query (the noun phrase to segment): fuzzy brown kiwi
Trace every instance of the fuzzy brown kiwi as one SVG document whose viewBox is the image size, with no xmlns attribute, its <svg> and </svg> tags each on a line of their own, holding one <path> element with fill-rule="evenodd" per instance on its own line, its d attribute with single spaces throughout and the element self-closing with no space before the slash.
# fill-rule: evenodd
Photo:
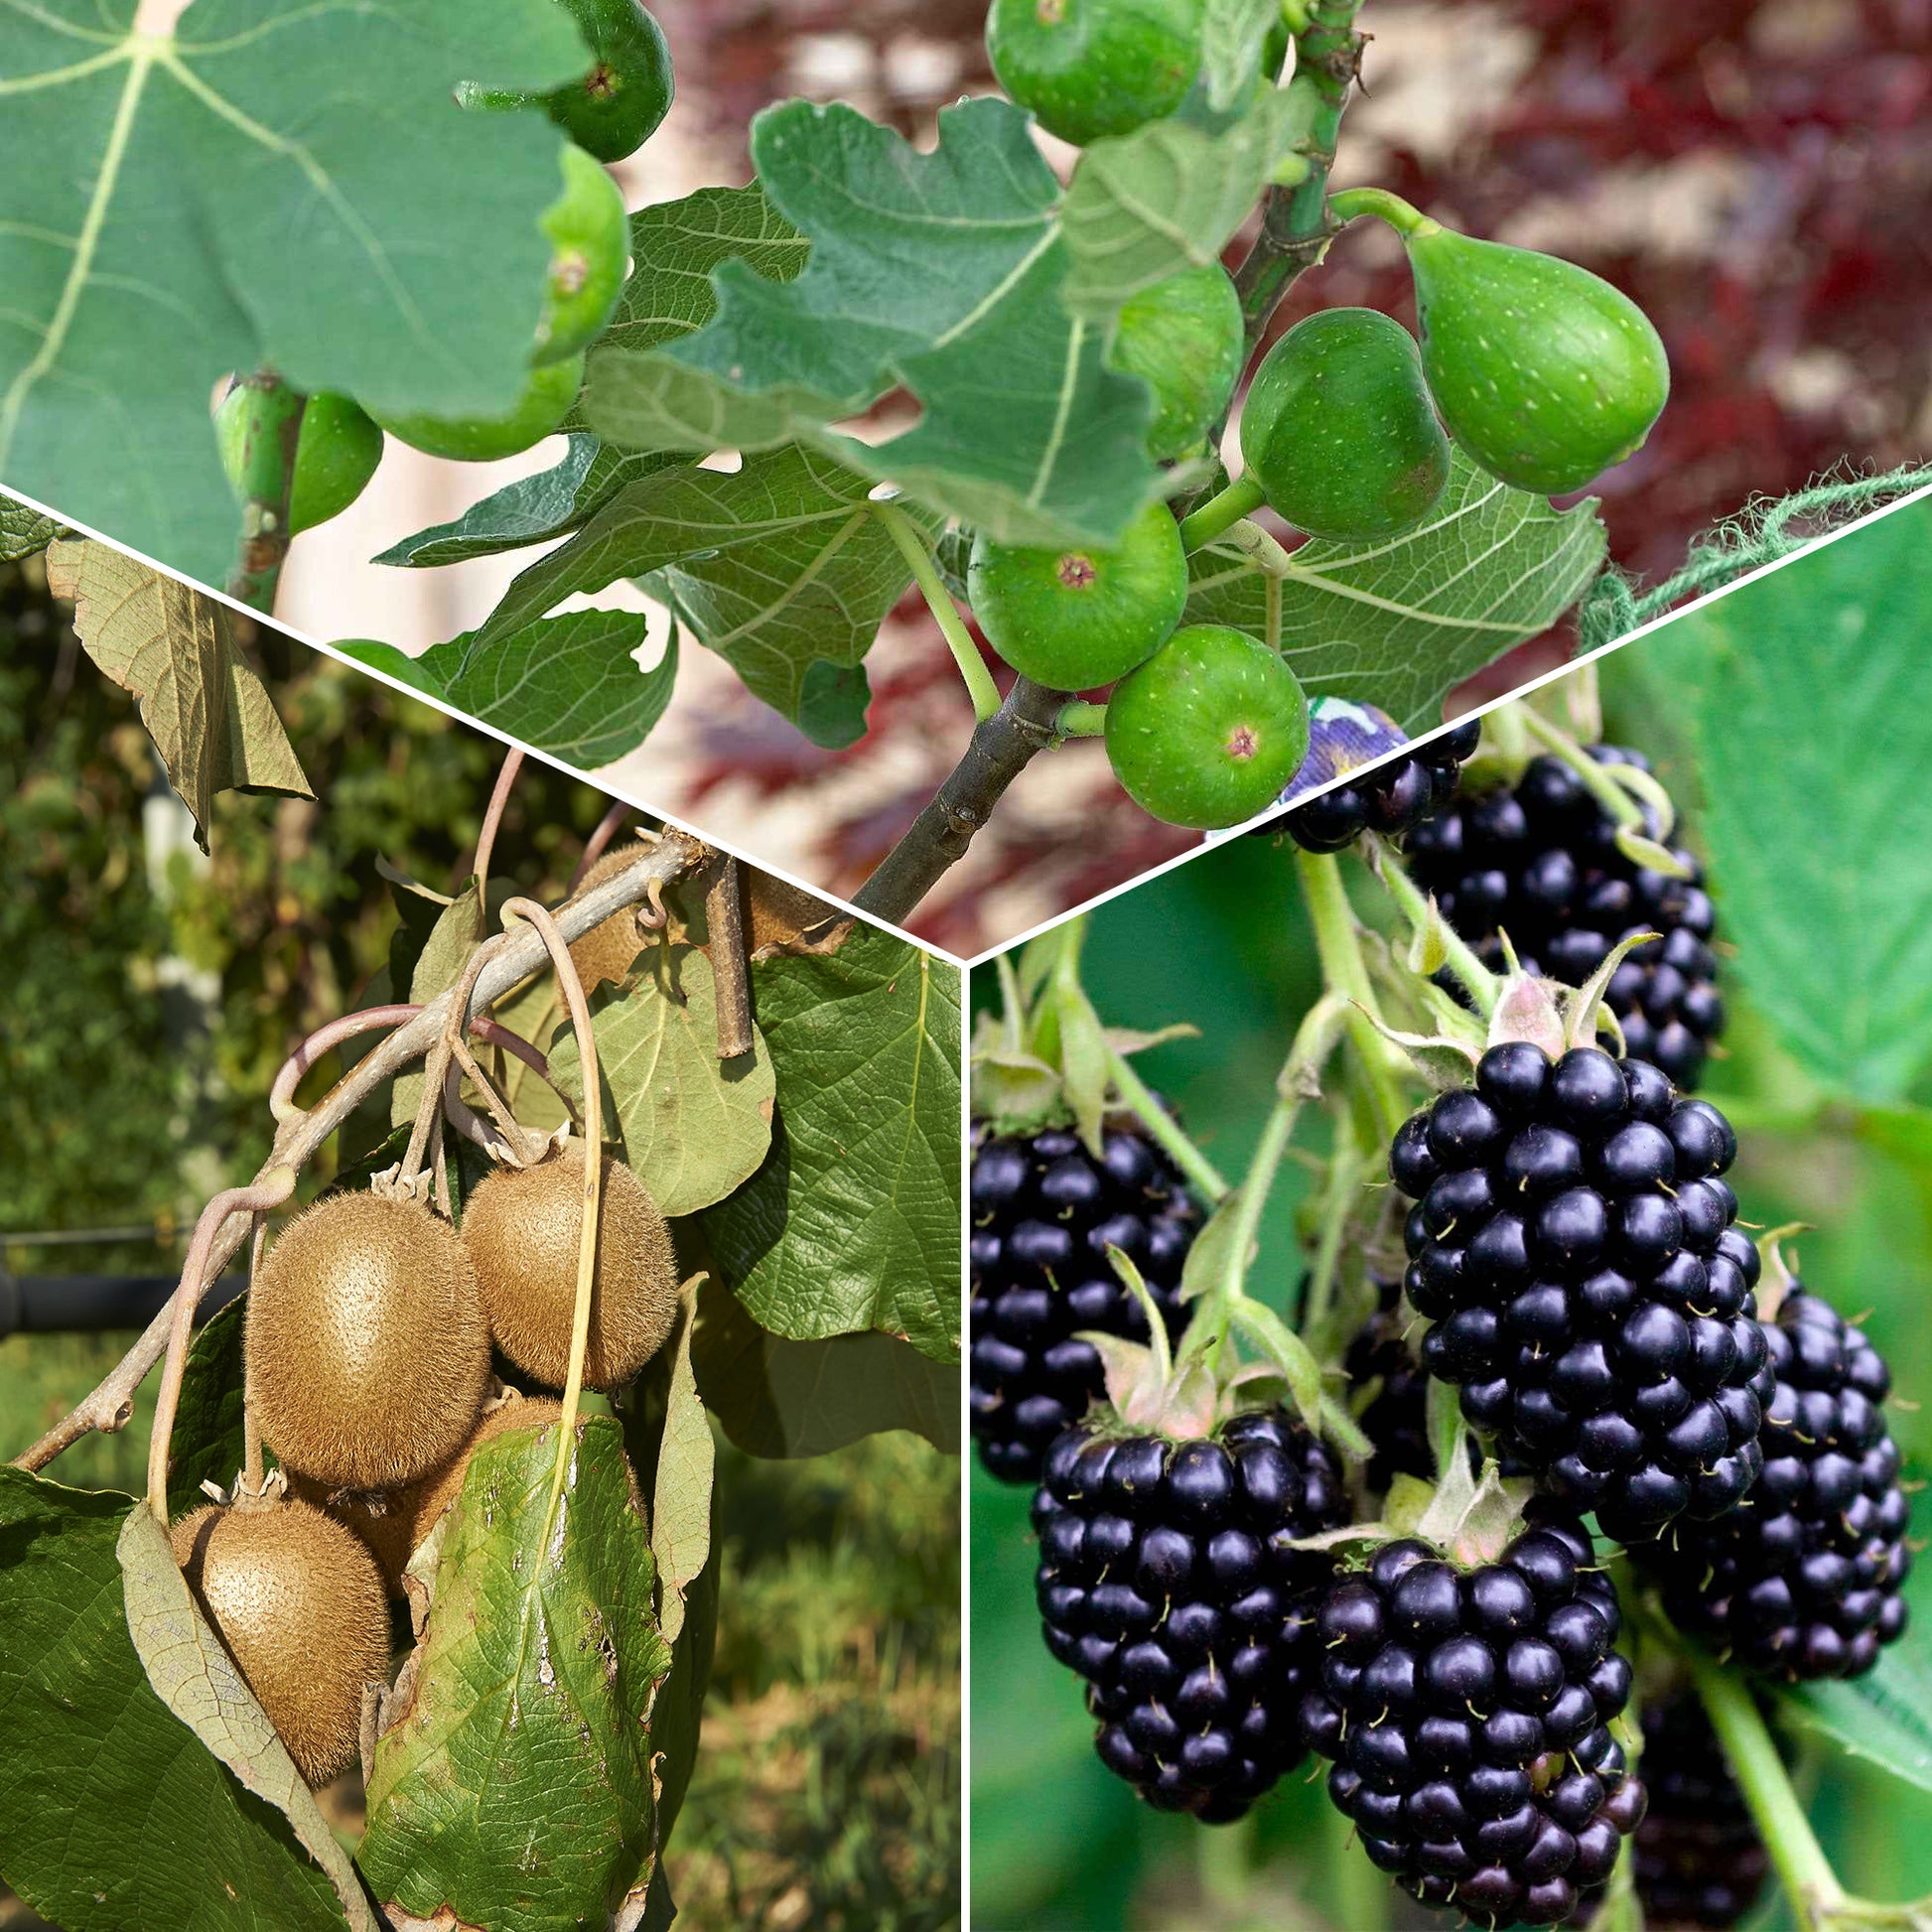
<svg viewBox="0 0 1932 1932">
<path fill-rule="evenodd" d="M 247 1300 L 245 1369 L 263 1440 L 288 1468 L 336 1488 L 388 1491 L 412 1482 L 450 1458 L 469 1435 L 489 1382 L 488 1330 L 467 1249 L 455 1230 L 423 1204 L 364 1191 L 329 1196 L 292 1222 L 269 1249 Z"/>
<path fill-rule="evenodd" d="M 414 1554 L 461 1491 L 471 1455 L 481 1445 L 511 1429 L 540 1429 L 561 1421 L 562 1405 L 555 1397 L 512 1397 L 486 1411 L 459 1455 L 425 1481 L 414 1495 L 410 1529 L 411 1541 L 409 1554 Z"/>
<path fill-rule="evenodd" d="M 286 1471 L 290 1495 L 321 1509 L 350 1530 L 370 1551 L 390 1596 L 402 1596 L 401 1575 L 415 1547 L 413 1531 L 422 1490 L 442 1472 L 433 1471 L 418 1482 L 382 1492 L 346 1491 L 292 1471 Z"/>
<path fill-rule="evenodd" d="M 357 1758 L 363 1686 L 388 1680 L 389 1624 L 384 1588 L 373 1557 L 348 1529 L 321 1510 L 300 1501 L 200 1508 L 174 1526 L 170 1537 L 177 1562 L 211 1625 L 309 1785 L 318 1789 L 348 1769 Z"/>
<path fill-rule="evenodd" d="M 473 1193 L 462 1225 L 495 1342 L 512 1363 L 539 1382 L 561 1389 L 567 1377 L 583 1216 L 584 1143 L 575 1140 L 529 1169 L 497 1168 Z M 677 1263 L 665 1221 L 628 1167 L 605 1155 L 597 1255 L 584 1385 L 607 1392 L 626 1384 L 663 1344 L 674 1322 L 678 1297 Z"/>
<path fill-rule="evenodd" d="M 621 982 L 644 946 L 646 937 L 637 929 L 634 905 L 625 905 L 569 945 L 571 959 L 587 996 L 604 980 Z M 636 862 L 643 849 L 635 840 L 626 839 L 618 847 L 606 852 L 595 862 L 577 888 L 574 897 Z"/>
</svg>

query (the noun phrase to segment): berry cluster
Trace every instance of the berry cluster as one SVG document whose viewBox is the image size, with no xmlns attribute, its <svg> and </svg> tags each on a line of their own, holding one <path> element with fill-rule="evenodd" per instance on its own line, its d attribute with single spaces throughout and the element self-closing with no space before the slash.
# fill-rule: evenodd
<svg viewBox="0 0 1932 1932">
<path fill-rule="evenodd" d="M 1589 1903 L 1616 1863 L 1621 1839 L 1639 1823 L 1645 1799 L 1608 1727 L 1629 1698 L 1631 1666 L 1613 1647 L 1621 1621 L 1613 1589 L 1596 1574 L 1590 1537 L 1574 1521 L 1554 1517 L 1516 1537 L 1497 1562 L 1462 1572 L 1411 1539 L 1383 1545 L 1366 1571 L 1334 1585 L 1316 1614 L 1321 1686 L 1304 1698 L 1301 1721 L 1310 1745 L 1332 1760 L 1329 1796 L 1358 1829 L 1368 1858 L 1425 1904 L 1454 1905 L 1480 1925 L 1559 1924 Z"/>
<path fill-rule="evenodd" d="M 1146 1317 L 1113 1271 L 1106 1250 L 1117 1246 L 1138 1266 L 1173 1339 L 1185 1328 L 1186 1312 L 1177 1299 L 1181 1267 L 1200 1217 L 1179 1173 L 1150 1139 L 1135 1129 L 1109 1127 L 1097 1162 L 1072 1130 L 1053 1128 L 1028 1136 L 998 1136 L 984 1125 L 976 1130 L 971 1175 L 970 1408 L 972 1429 L 984 1466 L 1004 1481 L 1035 1482 L 1045 1450 L 1104 1391 L 1100 1355 L 1077 1335 L 1091 1329 L 1146 1341 Z"/>
<path fill-rule="evenodd" d="M 1100 1758 L 1160 1809 L 1190 1812 L 1207 1823 L 1232 1822 L 1304 1754 L 1295 1713 L 1316 1658 L 1310 1645 L 1316 1596 L 1332 1575 L 1332 1560 L 1293 1548 L 1294 1542 L 1347 1520 L 1344 1488 L 1332 1451 L 1282 1411 L 1240 1414 L 1210 1439 L 1174 1442 L 1158 1435 L 1108 1435 L 1086 1424 L 1065 1433 L 1049 1450 L 1033 1509 L 1041 1552 L 1035 1587 L 1048 1650 L 1086 1680 Z"/>
<path fill-rule="evenodd" d="M 1403 1284 L 1414 1307 L 1434 1322 L 1422 1351 L 1431 1373 L 1459 1387 L 1463 1414 L 1556 1497 L 1621 1538 L 1650 1531 L 1682 1513 L 1708 1519 L 1733 1508 L 1759 1473 L 1762 1406 L 1771 1396 L 1771 1371 L 1751 1293 L 1760 1265 L 1753 1245 L 1732 1227 L 1737 1201 L 1722 1176 L 1736 1154 L 1732 1129 L 1709 1102 L 1681 1099 L 1656 1067 L 1585 1046 L 1552 1061 L 1535 1043 L 1513 1040 L 1483 1054 L 1473 1088 L 1447 1092 L 1398 1130 L 1389 1159 L 1395 1184 L 1416 1201 L 1404 1230 L 1411 1259 Z"/>
<path fill-rule="evenodd" d="M 1650 1801 L 1634 1845 L 1636 1886 L 1647 1923 L 1698 1928 L 1700 1932 L 1724 1932 L 1752 1908 L 1767 1871 L 1766 1851 L 1713 1729 L 1696 1697 L 1685 1695 L 1647 1709 L 1643 1714 L 1644 1749 L 1641 1767 Z"/>
<path fill-rule="evenodd" d="M 1879 1408 L 1890 1389 L 1887 1366 L 1865 1336 L 1821 1299 L 1793 1283 L 1771 1320 L 1758 1324 L 1767 1342 L 1767 1374 L 1776 1377 L 1764 1416 L 1763 1467 L 1748 1508 L 1714 1523 L 1683 1526 L 1631 1551 L 1663 1584 L 1667 1608 L 1680 1627 L 1706 1637 L 1754 1670 L 1792 1679 L 1856 1676 L 1871 1668 L 1881 1647 L 1902 1633 L 1908 1612 L 1900 1590 L 1910 1565 L 1907 1500 L 1899 1483 L 1900 1455 Z"/>
<path fill-rule="evenodd" d="M 1622 1027 L 1629 1056 L 1654 1064 L 1681 1088 L 1694 1087 L 1725 1019 L 1711 944 L 1715 911 L 1691 853 L 1674 852 L 1690 874 L 1682 880 L 1635 864 L 1616 847 L 1614 824 L 1568 765 L 1547 755 L 1532 761 L 1515 787 L 1464 798 L 1417 830 L 1409 845 L 1410 867 L 1417 884 L 1434 895 L 1445 917 L 1489 966 L 1502 969 L 1504 934 L 1527 970 L 1576 987 L 1584 984 L 1621 937 L 1654 931 L 1662 940 L 1639 948 L 1618 966 L 1604 999 Z M 1649 768 L 1640 753 L 1599 745 L 1590 752 L 1599 762 Z"/>
<path fill-rule="evenodd" d="M 1474 753 L 1480 734 L 1480 724 L 1471 720 L 1402 756 L 1388 759 L 1355 779 L 1291 810 L 1267 832 L 1286 831 L 1296 844 L 1312 853 L 1340 852 L 1366 830 L 1394 838 L 1410 832 L 1441 812 L 1454 797 L 1459 768 Z M 1291 788 L 1291 795 L 1337 773 L 1323 773 L 1311 779 L 1307 762 Z"/>
</svg>

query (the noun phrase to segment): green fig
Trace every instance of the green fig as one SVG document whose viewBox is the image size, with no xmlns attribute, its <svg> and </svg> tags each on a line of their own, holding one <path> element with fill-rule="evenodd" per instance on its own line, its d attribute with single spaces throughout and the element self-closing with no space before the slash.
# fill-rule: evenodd
<svg viewBox="0 0 1932 1932">
<path fill-rule="evenodd" d="M 307 398 L 299 432 L 289 504 L 289 535 L 297 535 L 340 514 L 358 497 L 378 467 L 383 451 L 382 432 L 350 397 L 324 391 Z M 241 489 L 248 401 L 247 385 L 237 384 L 217 407 L 215 422 L 221 457 L 232 487 Z"/>
<path fill-rule="evenodd" d="M 1415 526 L 1440 497 L 1449 476 L 1449 442 L 1435 414 L 1415 342 L 1399 324 L 1377 311 L 1339 307 L 1307 317 L 1284 336 L 1258 368 L 1244 404 L 1240 432 L 1245 469 L 1283 520 L 1312 536 L 1349 541 L 1380 539 Z"/>
<path fill-rule="evenodd" d="M 1155 414 L 1146 439 L 1149 453 L 1157 462 L 1170 462 L 1199 447 L 1227 408 L 1245 361 L 1244 321 L 1239 297 L 1229 276 L 1217 262 L 1172 275 L 1129 299 L 1122 307 L 1108 357 L 1112 367 L 1145 380 L 1154 394 Z"/>
<path fill-rule="evenodd" d="M 1076 691 L 1108 684 L 1145 662 L 1174 629 L 1186 601 L 1189 574 L 1177 527 L 1166 503 L 1156 502 L 1142 511 L 1113 549 L 1011 546 L 977 538 L 968 571 L 968 601 L 991 646 L 1014 670 L 1051 688 Z"/>
<path fill-rule="evenodd" d="M 541 223 L 553 250 L 532 359 L 541 363 L 565 358 L 588 346 L 605 328 L 621 292 L 628 266 L 629 225 L 621 195 L 608 171 L 582 149 L 566 143 L 562 153 L 564 192 L 545 212 Z"/>
<path fill-rule="evenodd" d="M 1664 407 L 1669 391 L 1669 364 L 1658 333 L 1634 303 L 1604 280 L 1559 257 L 1466 236 L 1424 218 L 1405 236 L 1416 289 L 1425 366 L 1436 402 L 1452 436 L 1480 466 L 1506 483 L 1550 495 L 1576 490 L 1639 448 Z"/>
<path fill-rule="evenodd" d="M 1296 773 L 1307 752 L 1310 733 L 1307 702 L 1299 681 L 1279 654 L 1241 630 L 1202 623 L 1177 629 L 1155 655 L 1116 686 L 1106 705 L 1105 742 L 1112 769 L 1125 790 L 1151 815 L 1168 823 L 1199 829 L 1217 829 L 1240 823 L 1268 807 Z"/>
<path fill-rule="evenodd" d="M 1015 102 L 1033 112 L 1042 128 L 1064 140 L 1083 147 L 1102 137 L 1123 135 L 1177 108 L 1193 85 L 1201 61 L 1205 0 L 994 0 L 987 18 L 986 45 L 996 78 Z"/>
<path fill-rule="evenodd" d="M 570 410 L 583 380 L 585 357 L 582 351 L 566 359 L 546 362 L 530 369 L 524 390 L 504 415 L 496 418 L 447 418 L 421 413 L 371 414 L 381 427 L 407 445 L 431 455 L 466 462 L 495 461 L 522 452 L 556 430 Z"/>
</svg>

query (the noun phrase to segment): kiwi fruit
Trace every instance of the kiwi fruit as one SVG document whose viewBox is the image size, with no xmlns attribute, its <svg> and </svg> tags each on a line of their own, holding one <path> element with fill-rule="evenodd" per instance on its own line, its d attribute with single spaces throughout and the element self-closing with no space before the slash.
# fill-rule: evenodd
<svg viewBox="0 0 1932 1932">
<path fill-rule="evenodd" d="M 561 1421 L 562 1405 L 555 1397 L 512 1397 L 485 1412 L 463 1450 L 453 1460 L 425 1481 L 414 1498 L 411 1516 L 411 1545 L 403 1561 L 419 1547 L 460 1494 L 472 1453 L 484 1443 L 510 1429 L 540 1429 Z"/>
<path fill-rule="evenodd" d="M 636 906 L 625 905 L 571 944 L 568 950 L 587 997 L 601 981 L 621 982 L 647 941 L 636 925 Z M 633 839 L 628 839 L 600 856 L 577 887 L 574 897 L 636 862 L 643 848 Z"/>
<path fill-rule="evenodd" d="M 562 1388 L 568 1369 L 583 1218 L 584 1143 L 573 1139 L 556 1153 L 527 1169 L 498 1168 L 473 1192 L 461 1232 L 471 1257 L 494 1342 L 518 1369 L 549 1388 Z M 665 1342 L 675 1319 L 679 1289 L 675 1254 L 664 1219 L 630 1170 L 606 1153 L 599 1218 L 599 1239 L 584 1375 L 585 1386 L 607 1392 L 626 1384 Z"/>
<path fill-rule="evenodd" d="M 353 1492 L 286 1470 L 289 1494 L 322 1510 L 350 1530 L 370 1551 L 391 1596 L 402 1596 L 401 1576 L 415 1547 L 414 1527 L 421 1490 L 441 1473 L 436 1470 L 416 1483 L 383 1492 Z"/>
<path fill-rule="evenodd" d="M 467 1248 L 455 1230 L 420 1202 L 361 1191 L 329 1195 L 291 1223 L 269 1249 L 247 1299 L 244 1352 L 247 1381 L 263 1440 L 288 1469 L 338 1489 L 390 1491 L 412 1482 L 453 1457 L 468 1437 L 489 1384 L 489 1335 Z"/>
<path fill-rule="evenodd" d="M 389 1624 L 384 1587 L 373 1557 L 348 1529 L 319 1508 L 297 1500 L 200 1508 L 174 1526 L 170 1538 L 177 1563 L 216 1634 L 310 1786 L 318 1789 L 347 1770 L 357 1759 L 363 1687 L 388 1678 Z"/>
</svg>

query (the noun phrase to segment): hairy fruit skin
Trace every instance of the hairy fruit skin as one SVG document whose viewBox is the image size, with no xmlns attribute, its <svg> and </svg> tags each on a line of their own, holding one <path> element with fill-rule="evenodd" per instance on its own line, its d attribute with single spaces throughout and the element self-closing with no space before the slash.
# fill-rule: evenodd
<svg viewBox="0 0 1932 1932">
<path fill-rule="evenodd" d="M 1117 684 L 1106 706 L 1105 741 L 1112 769 L 1122 786 L 1146 812 L 1171 824 L 1209 830 L 1235 825 L 1267 808 L 1302 762 L 1309 741 L 1308 707 L 1300 683 L 1279 655 L 1239 629 L 1201 623 L 1177 629 L 1150 660 Z"/>
<path fill-rule="evenodd" d="M 1579 488 L 1640 448 L 1669 397 L 1669 367 L 1662 342 L 1642 311 L 1602 278 L 1558 257 L 1469 237 L 1426 220 L 1405 238 L 1415 285 L 1429 386 L 1452 436 L 1485 471 L 1516 487 L 1552 495 Z"/>
<path fill-rule="evenodd" d="M 1618 1020 L 1629 1055 L 1656 1065 L 1682 1090 L 1694 1089 L 1725 1021 L 1713 942 L 1716 912 L 1694 855 L 1680 847 L 1674 855 L 1689 875 L 1681 879 L 1637 865 L 1616 847 L 1614 823 L 1567 764 L 1547 755 L 1532 760 L 1515 787 L 1458 798 L 1417 830 L 1408 847 L 1416 884 L 1435 896 L 1442 913 L 1492 970 L 1505 970 L 1501 934 L 1506 932 L 1524 969 L 1581 987 L 1622 937 L 1654 931 L 1661 941 L 1641 946 L 1621 961 L 1603 999 Z M 1587 748 L 1598 762 L 1650 769 L 1642 755 L 1608 744 Z M 1654 837 L 1662 828 L 1646 807 L 1646 830 Z"/>
<path fill-rule="evenodd" d="M 489 462 L 521 453 L 557 430 L 575 401 L 584 373 L 584 356 L 580 353 L 532 367 L 522 393 L 502 416 L 493 418 L 447 418 L 419 412 L 382 413 L 370 409 L 371 418 L 400 441 L 428 455 L 464 462 Z"/>
<path fill-rule="evenodd" d="M 529 1169 L 498 1168 L 475 1190 L 466 1209 L 462 1236 L 475 1267 L 491 1335 L 511 1363 L 552 1389 L 563 1387 L 567 1377 L 583 1224 L 584 1142 L 575 1140 Z M 624 1386 L 662 1346 L 675 1322 L 679 1291 L 677 1264 L 667 1226 L 631 1170 L 606 1152 L 600 1198 L 598 1255 L 583 1377 L 585 1387 L 608 1391 Z"/>
<path fill-rule="evenodd" d="M 1370 540 L 1412 529 L 1441 497 L 1449 474 L 1449 441 L 1437 419 L 1415 342 L 1395 320 L 1369 309 L 1337 308 L 1315 313 L 1296 325 L 1272 348 L 1253 378 L 1243 407 L 1240 430 L 1244 465 L 1279 515 L 1311 536 L 1345 541 Z"/>
<path fill-rule="evenodd" d="M 1773 1380 L 1751 1291 L 1760 1271 L 1756 1249 L 1733 1225 L 1737 1200 L 1722 1176 L 1736 1154 L 1735 1134 L 1714 1106 L 1680 1097 L 1655 1067 L 1589 1047 L 1573 1048 L 1553 1063 L 1538 1045 L 1519 1040 L 1490 1047 L 1477 1066 L 1474 1087 L 1448 1091 L 1399 1129 L 1390 1150 L 1391 1178 L 1416 1202 L 1405 1227 L 1405 1293 L 1432 1325 L 1422 1355 L 1433 1376 L 1458 1387 L 1463 1416 L 1570 1510 L 1595 1513 L 1605 1534 L 1627 1541 L 1683 1515 L 1706 1520 L 1734 1509 L 1763 1466 L 1759 1435 Z"/>
<path fill-rule="evenodd" d="M 1172 462 L 1201 447 L 1229 405 L 1245 361 L 1245 326 L 1239 296 L 1230 277 L 1217 262 L 1179 272 L 1131 297 L 1122 307 L 1108 357 L 1111 367 L 1147 382 L 1156 405 L 1147 440 L 1148 453 L 1156 462 Z"/>
<path fill-rule="evenodd" d="M 457 1232 L 422 1204 L 358 1191 L 329 1195 L 291 1223 L 268 1249 L 247 1301 L 244 1347 L 248 1384 L 264 1442 L 290 1469 L 338 1488 L 384 1491 L 408 1484 L 451 1456 L 466 1438 L 481 1406 L 488 1381 L 488 1338 L 475 1276 Z"/>
<path fill-rule="evenodd" d="M 1204 0 L 993 0 L 985 30 L 989 59 L 1002 88 L 1048 132 L 1077 146 L 1130 132 L 1176 109 L 1189 91 L 1200 64 Z"/>
<path fill-rule="evenodd" d="M 581 148 L 566 144 L 562 156 L 565 191 L 543 215 L 543 228 L 553 250 L 532 357 L 539 364 L 567 358 L 592 344 L 608 322 L 623 286 L 628 262 L 629 227 L 622 198 L 613 178 Z"/>
<path fill-rule="evenodd" d="M 1679 1625 L 1754 1671 L 1788 1680 L 1857 1677 L 1868 1671 L 1908 1622 L 1902 1587 L 1911 1566 L 1908 1501 L 1899 1482 L 1900 1453 L 1881 1413 L 1891 1383 L 1886 1365 L 1866 1337 L 1820 1298 L 1793 1282 L 1772 1319 L 1762 1322 L 1774 1386 L 1764 1408 L 1764 1469 L 1747 1510 L 1631 1547 L 1633 1558 L 1663 1585 L 1666 1607 Z"/>
<path fill-rule="evenodd" d="M 1401 758 L 1381 762 L 1355 782 L 1344 784 L 1288 812 L 1277 824 L 1262 829 L 1272 832 L 1285 830 L 1300 848 L 1316 853 L 1341 852 L 1367 830 L 1391 839 L 1400 838 L 1442 812 L 1453 798 L 1461 764 L 1476 752 L 1481 724 L 1471 720 Z"/>
<path fill-rule="evenodd" d="M 1648 1924 L 1724 1932 L 1752 1910 L 1768 1870 L 1768 1855 L 1715 1732 L 1695 1695 L 1685 1694 L 1643 1712 L 1644 1747 L 1641 1765 L 1650 1803 L 1635 1838 L 1635 1885 Z"/>
<path fill-rule="evenodd" d="M 203 1507 L 177 1523 L 170 1533 L 175 1559 L 211 1625 L 309 1785 L 318 1789 L 348 1769 L 357 1758 L 363 1686 L 388 1681 L 389 1625 L 385 1591 L 374 1559 L 352 1532 L 318 1508 L 293 1501 L 269 1506 Z"/>
<path fill-rule="evenodd" d="M 1143 1341 L 1149 1337 L 1145 1315 L 1113 1272 L 1106 1250 L 1117 1246 L 1139 1267 L 1173 1341 L 1179 1338 L 1188 1316 L 1177 1295 L 1184 1258 L 1201 1220 L 1180 1173 L 1138 1127 L 1108 1127 L 1097 1162 L 1074 1131 L 1055 1127 L 1030 1135 L 996 1136 L 984 1122 L 975 1125 L 971 1176 L 970 1411 L 972 1432 L 984 1466 L 1003 1481 L 1036 1483 L 1044 1450 L 1105 1392 L 1100 1354 L 1078 1335 L 1095 1330 Z"/>
<path fill-rule="evenodd" d="M 1518 1535 L 1497 1562 L 1460 1572 L 1419 1541 L 1384 1544 L 1366 1570 L 1338 1579 L 1317 1607 L 1314 1651 L 1321 1681 L 1302 1702 L 1302 1725 L 1311 1748 L 1332 1760 L 1328 1795 L 1357 1828 L 1367 1857 L 1412 1895 L 1433 1907 L 1453 1903 L 1478 1926 L 1555 1925 L 1589 1909 L 1643 1812 L 1644 1796 L 1609 1728 L 1629 1699 L 1631 1666 L 1612 1648 L 1621 1623 L 1615 1592 L 1597 1573 L 1589 1537 L 1576 1521 L 1555 1517 Z"/>
<path fill-rule="evenodd" d="M 1050 688 L 1075 691 L 1112 683 L 1146 661 L 1174 630 L 1186 602 L 1188 573 L 1178 528 L 1165 504 L 1156 502 L 1139 513 L 1116 548 L 1055 549 L 1003 545 L 980 536 L 973 545 L 968 574 L 968 601 L 994 650 L 1015 670 Z"/>
<path fill-rule="evenodd" d="M 1188 1812 L 1205 1823 L 1232 1823 L 1305 1754 L 1295 1720 L 1298 1700 L 1313 1682 L 1320 1654 L 1311 1642 L 1314 1602 L 1334 1571 L 1332 1557 L 1292 1548 L 1293 1542 L 1347 1521 L 1344 1485 L 1333 1452 L 1281 1410 L 1238 1415 L 1207 1440 L 1178 1441 L 1084 1424 L 1064 1434 L 1047 1453 L 1032 1513 L 1041 1552 L 1035 1588 L 1048 1651 L 1086 1680 L 1099 1757 L 1158 1810 Z"/>
<path fill-rule="evenodd" d="M 604 981 L 621 982 L 646 942 L 636 923 L 636 906 L 624 906 L 570 944 L 569 953 L 587 997 Z M 580 895 L 636 862 L 641 847 L 627 838 L 620 847 L 606 852 L 594 863 L 576 889 Z"/>
<path fill-rule="evenodd" d="M 291 478 L 288 534 L 292 537 L 339 515 L 360 496 L 379 465 L 383 451 L 382 433 L 372 419 L 349 397 L 326 391 L 307 397 L 298 435 L 296 456 Z M 242 483 L 247 406 L 247 385 L 237 384 L 216 408 L 216 429 L 223 465 L 231 486 L 239 490 Z"/>
</svg>

